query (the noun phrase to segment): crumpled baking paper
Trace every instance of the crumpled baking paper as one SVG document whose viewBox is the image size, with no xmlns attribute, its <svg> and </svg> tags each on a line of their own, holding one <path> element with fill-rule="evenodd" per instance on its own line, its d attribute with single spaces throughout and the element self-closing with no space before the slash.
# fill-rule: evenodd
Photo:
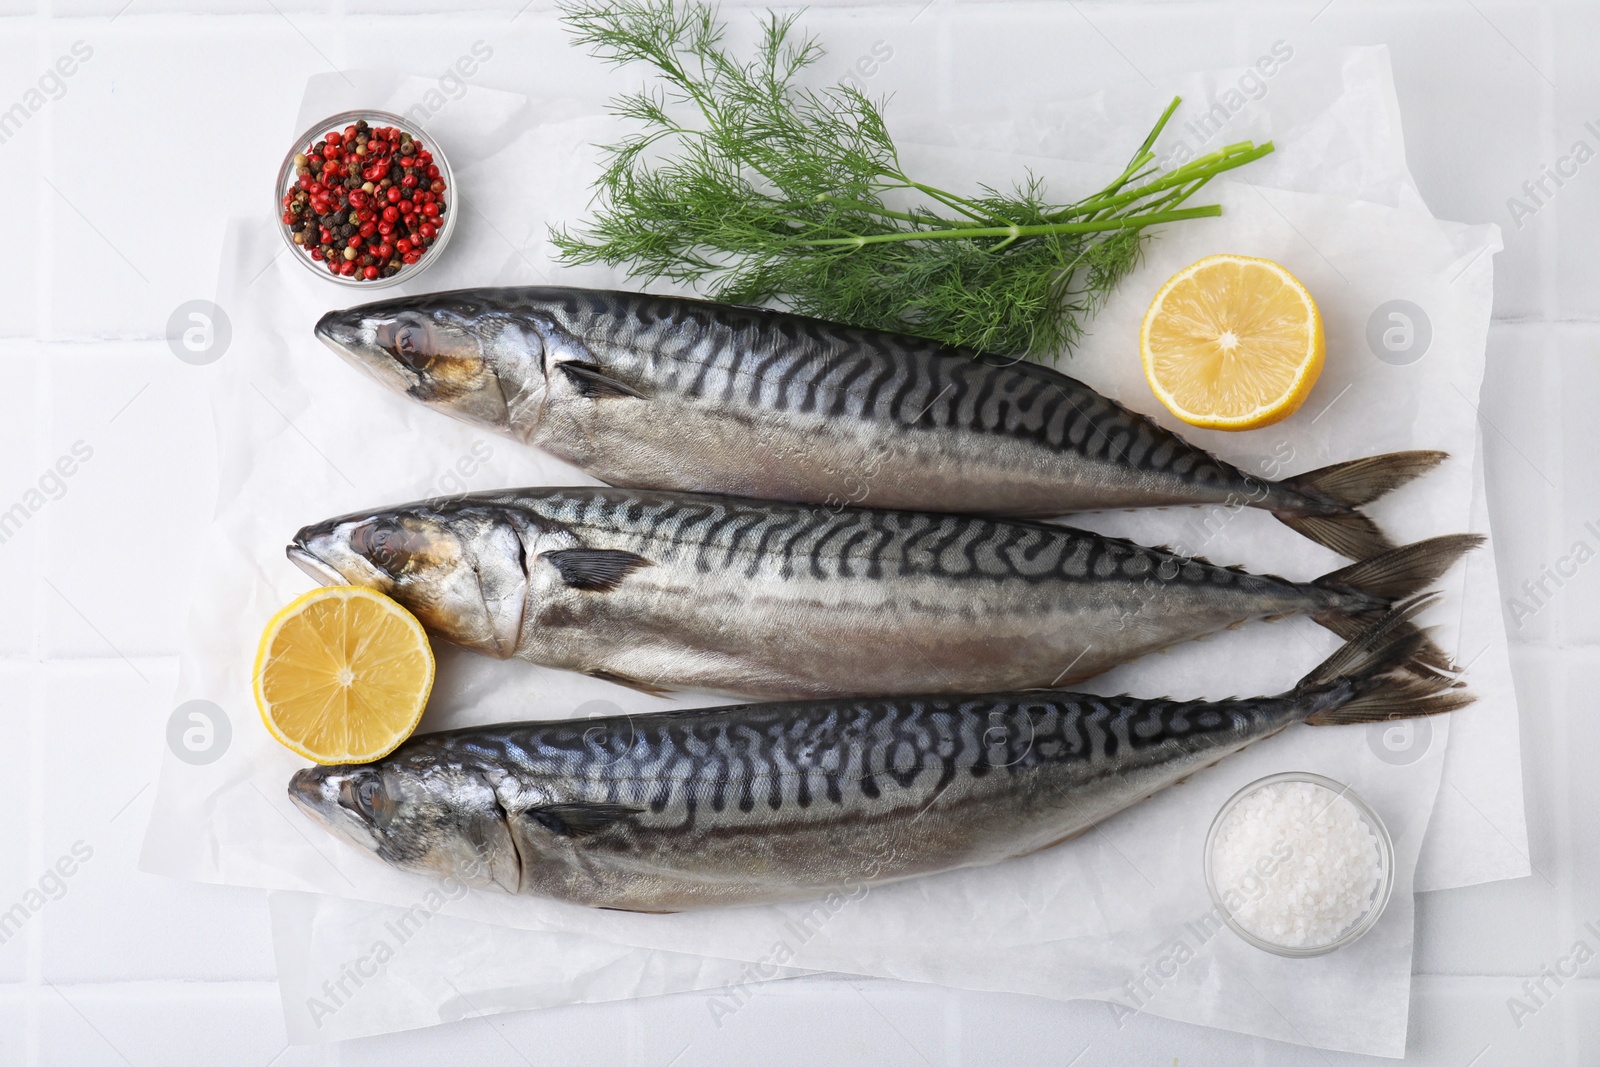
<svg viewBox="0 0 1600 1067">
<path fill-rule="evenodd" d="M 448 885 L 432 897 L 424 895 L 405 908 L 310 893 L 274 892 L 269 900 L 279 984 L 289 1042 L 296 1044 L 318 1043 L 391 1032 L 508 1011 L 619 1000 L 699 990 L 716 997 L 755 983 L 807 973 L 778 965 L 756 974 L 748 962 L 632 947 L 580 934 L 510 928 L 461 919 L 439 912 L 434 905 L 466 890 Z"/>
<path fill-rule="evenodd" d="M 440 915 L 572 935 L 604 957 L 595 939 L 677 953 L 1066 997 L 1097 996 L 1116 1005 L 1303 1043 L 1395 1056 L 1403 1049 L 1410 960 L 1411 877 L 1439 781 L 1450 725 L 1442 722 L 1402 760 L 1369 729 L 1294 729 L 1189 780 L 1064 847 L 989 869 L 964 871 L 819 903 L 662 917 L 599 913 L 549 902 L 470 893 L 441 904 Z M 298 762 L 254 726 L 247 676 L 255 639 L 269 614 L 306 584 L 280 553 L 299 524 L 356 507 L 467 488 L 586 480 L 560 463 L 379 392 L 310 339 L 310 322 L 347 297 L 281 256 L 271 228 L 251 223 L 234 229 L 221 301 L 235 321 L 235 347 L 214 371 L 224 485 L 179 697 L 215 700 L 238 726 L 229 752 L 206 767 L 168 760 L 146 844 L 144 869 L 203 880 L 314 891 L 408 907 L 434 888 L 427 880 L 389 870 L 324 835 L 289 806 L 282 788 Z M 1447 447 L 1458 459 L 1374 511 L 1386 528 L 1406 539 L 1465 528 L 1473 499 L 1474 414 L 1488 318 L 1494 228 L 1435 223 L 1413 209 L 1233 182 L 1208 189 L 1227 216 L 1166 231 L 1098 318 L 1069 371 L 1144 411 L 1153 409 L 1128 349 L 1149 292 L 1173 270 L 1213 250 L 1264 255 L 1289 265 L 1318 294 L 1328 325 L 1330 363 L 1304 414 L 1260 435 L 1188 434 L 1243 465 L 1282 464 L 1286 474 L 1356 455 L 1407 447 Z M 1270 959 L 1225 934 L 1211 937 L 1197 851 L 1212 814 L 1233 789 L 1259 775 L 1293 767 L 1349 781 L 1388 821 L 1398 849 L 1396 896 L 1382 922 L 1356 946 L 1313 962 Z M 592 144 L 613 132 L 607 119 L 527 125 L 514 110 L 499 129 L 500 152 L 456 167 L 467 205 L 448 255 L 405 291 L 536 280 L 605 285 L 618 279 L 550 266 L 541 241 L 544 222 L 581 215 L 592 171 Z M 1208 697 L 1282 690 L 1336 645 L 1330 634 L 1293 622 L 1249 627 L 1122 668 L 1097 680 L 1099 690 Z M 635 712 L 702 703 L 687 694 L 663 701 L 583 678 L 441 649 L 438 689 L 424 728 L 618 709 Z M 1308 578 L 1342 563 L 1254 511 L 1182 510 L 1084 517 L 1080 524 L 1202 551 L 1216 559 Z M 1399 295 L 1427 309 L 1433 333 L 1429 355 L 1403 367 L 1379 362 L 1363 344 L 1370 310 Z M 1063 188 L 1087 187 L 1107 168 L 927 148 L 926 165 L 951 184 L 1031 167 Z M 1459 570 L 1438 619 L 1447 648 L 1470 630 Z M 1504 710 L 1484 686 L 1495 663 L 1486 653 L 1468 674 L 1483 703 L 1459 716 Z"/>
</svg>

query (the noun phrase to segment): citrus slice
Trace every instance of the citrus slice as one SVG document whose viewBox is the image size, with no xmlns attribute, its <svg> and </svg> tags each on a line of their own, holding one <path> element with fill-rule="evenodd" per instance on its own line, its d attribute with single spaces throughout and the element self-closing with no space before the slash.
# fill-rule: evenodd
<svg viewBox="0 0 1600 1067">
<path fill-rule="evenodd" d="M 1215 429 L 1240 430 L 1270 425 L 1289 416 L 1301 406 L 1315 384 L 1324 363 L 1325 347 L 1322 318 L 1309 292 L 1287 269 L 1269 260 L 1233 255 L 1210 255 L 1172 276 L 1158 291 L 1144 317 L 1140 339 L 1144 373 L 1155 395 L 1172 413 L 1189 424 Z"/>
<path fill-rule="evenodd" d="M 263 632 L 254 669 L 255 696 L 263 721 L 273 737 L 297 753 L 320 764 L 366 763 L 389 754 L 415 730 L 426 704 L 434 677 L 434 658 L 422 625 L 405 608 L 382 594 L 360 586 L 326 586 L 305 593 L 276 614 Z"/>
</svg>

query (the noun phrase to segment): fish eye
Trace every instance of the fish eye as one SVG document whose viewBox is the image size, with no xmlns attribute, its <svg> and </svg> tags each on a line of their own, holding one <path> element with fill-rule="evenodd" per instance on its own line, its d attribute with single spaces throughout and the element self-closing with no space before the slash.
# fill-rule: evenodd
<svg viewBox="0 0 1600 1067">
<path fill-rule="evenodd" d="M 394 341 L 394 347 L 397 354 L 405 356 L 415 356 L 422 353 L 422 344 L 423 338 L 422 331 L 417 325 L 407 324 L 397 331 Z"/>
<path fill-rule="evenodd" d="M 397 361 L 415 371 L 425 371 L 434 360 L 431 350 L 431 335 L 428 325 L 411 317 L 407 317 L 382 324 L 378 327 L 376 339 L 377 344 L 391 353 Z"/>
<path fill-rule="evenodd" d="M 347 780 L 341 788 L 341 805 L 377 824 L 387 823 L 392 812 L 390 801 L 380 781 L 371 775 L 360 777 L 359 781 Z"/>
<path fill-rule="evenodd" d="M 410 567 L 412 558 L 406 531 L 396 523 L 386 519 L 356 527 L 350 538 L 351 547 L 374 564 L 392 575 L 402 573 Z"/>
</svg>

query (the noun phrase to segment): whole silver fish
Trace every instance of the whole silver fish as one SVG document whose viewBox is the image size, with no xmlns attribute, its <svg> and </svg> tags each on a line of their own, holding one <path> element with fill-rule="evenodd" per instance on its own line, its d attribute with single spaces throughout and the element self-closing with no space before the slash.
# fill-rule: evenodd
<svg viewBox="0 0 1600 1067">
<path fill-rule="evenodd" d="M 330 347 L 386 385 L 435 408 L 540 447 L 614 486 L 715 492 L 778 500 L 1043 518 L 1080 510 L 1207 504 L 1262 507 L 1307 537 L 1352 559 L 1363 559 L 1395 547 L 1358 508 L 1437 465 L 1445 453 L 1417 450 L 1357 459 L 1275 482 L 1245 472 L 1067 376 L 1037 364 L 989 358 L 917 337 L 852 328 L 781 312 L 633 293 L 549 287 L 473 289 L 397 298 L 326 314 L 315 331 Z"/>
<path fill-rule="evenodd" d="M 543 896 L 579 904 L 651 912 L 793 900 L 999 861 L 1057 844 L 1176 781 L 1294 723 L 1361 723 L 1447 712 L 1472 700 L 1450 679 L 1404 668 L 1425 639 L 1406 619 L 1416 606 L 1389 615 L 1281 696 L 1209 702 L 1091 696 L 1056 690 L 954 699 L 915 697 L 737 706 L 596 719 L 487 726 L 417 737 L 375 764 L 301 769 L 288 786 L 293 802 L 335 834 L 401 869 L 454 878 L 470 886 Z"/>
<path fill-rule="evenodd" d="M 684 688 L 758 697 L 998 692 L 1078 681 L 1140 655 L 1250 620 L 1301 612 L 1348 638 L 1396 601 L 1421 591 L 1481 538 L 1461 534 L 1418 542 L 1304 583 L 1250 573 L 1066 527 L 1018 520 L 783 504 L 704 495 L 582 487 L 489 492 L 357 513 L 303 528 L 286 551 L 292 560 L 321 582 L 369 585 L 399 600 L 436 634 L 478 651 L 581 672 L 649 690 Z"/>
</svg>

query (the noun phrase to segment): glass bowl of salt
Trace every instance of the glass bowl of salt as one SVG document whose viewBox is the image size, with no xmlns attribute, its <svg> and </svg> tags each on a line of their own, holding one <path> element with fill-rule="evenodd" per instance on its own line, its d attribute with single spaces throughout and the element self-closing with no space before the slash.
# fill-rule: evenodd
<svg viewBox="0 0 1600 1067">
<path fill-rule="evenodd" d="M 1394 878 L 1393 842 L 1380 818 L 1347 785 L 1310 772 L 1287 772 L 1264 777 L 1243 787 L 1225 803 L 1213 821 L 1204 846 L 1204 870 L 1207 887 L 1221 917 L 1243 940 L 1265 951 L 1298 959 L 1325 954 L 1356 941 L 1376 923 L 1390 899 Z"/>
</svg>

